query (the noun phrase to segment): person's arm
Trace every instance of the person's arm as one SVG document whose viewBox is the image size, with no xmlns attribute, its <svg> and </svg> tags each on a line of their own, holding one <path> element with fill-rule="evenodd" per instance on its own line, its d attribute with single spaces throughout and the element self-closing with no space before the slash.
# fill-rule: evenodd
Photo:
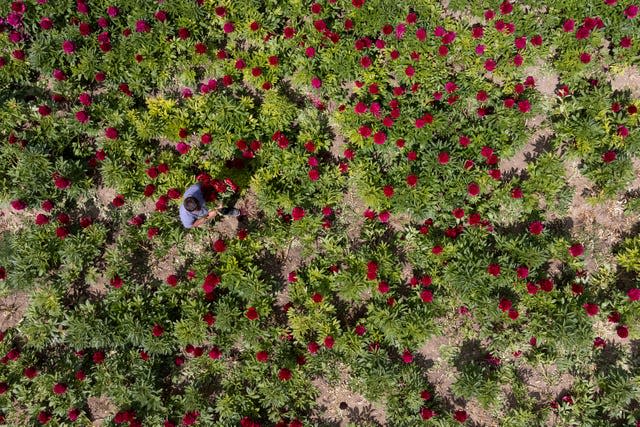
<svg viewBox="0 0 640 427">
<path fill-rule="evenodd" d="M 217 216 L 218 212 L 217 210 L 213 210 L 209 212 L 207 216 L 198 219 L 193 223 L 192 227 L 198 227 L 202 225 L 213 218 Z"/>
</svg>

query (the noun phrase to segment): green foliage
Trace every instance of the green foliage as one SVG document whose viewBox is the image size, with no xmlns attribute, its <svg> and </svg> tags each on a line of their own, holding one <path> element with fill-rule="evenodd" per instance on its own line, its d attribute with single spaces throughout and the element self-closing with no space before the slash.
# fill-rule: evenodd
<svg viewBox="0 0 640 427">
<path fill-rule="evenodd" d="M 458 425 L 451 412 L 473 402 L 504 426 L 590 426 L 633 425 L 638 415 L 638 363 L 634 348 L 640 311 L 627 292 L 636 285 L 640 262 L 640 240 L 632 235 L 616 247 L 616 263 L 592 266 L 602 253 L 570 254 L 577 233 L 564 227 L 575 197 L 569 161 L 577 166 L 596 202 L 617 200 L 632 182 L 640 146 L 638 100 L 626 84 L 640 51 L 636 18 L 628 18 L 630 2 L 576 1 L 504 1 L 394 2 L 386 0 L 311 2 L 291 0 L 129 2 L 100 0 L 87 6 L 84 2 L 0 3 L 4 31 L 0 36 L 0 290 L 3 319 L 0 343 L 0 425 L 32 425 L 50 413 L 49 425 L 70 425 L 69 408 L 81 411 L 76 424 L 89 425 L 97 415 L 88 399 L 101 398 L 112 408 L 104 423 L 151 425 L 263 425 L 330 424 L 320 413 L 318 384 L 347 387 L 384 408 L 387 425 Z M 218 218 L 199 229 L 183 230 L 178 215 L 183 190 L 199 180 L 212 210 L 218 205 L 241 207 L 241 218 Z M 555 396 L 546 390 L 537 398 L 520 369 L 528 363 L 535 374 L 548 368 L 572 377 Z M 453 401 L 429 380 L 442 370 L 451 375 Z M 523 154 L 527 165 L 507 172 L 503 160 Z M 638 211 L 633 191 L 625 192 L 626 212 Z M 447 341 L 434 355 L 428 339 Z M 598 315 L 586 315 L 585 304 L 597 304 Z M 56 382 L 68 385 L 65 394 L 52 392 Z M 562 30 L 567 19 L 575 20 L 574 31 Z M 73 41 L 74 52 L 63 52 L 64 41 Z M 576 37 L 581 28 L 590 27 L 588 37 Z M 526 37 L 525 48 L 514 46 L 519 37 Z M 545 227 L 540 233 L 531 228 L 537 220 Z M 587 252 L 599 246 L 584 240 Z M 531 139 L 538 132 L 550 135 L 545 139 Z"/>
</svg>

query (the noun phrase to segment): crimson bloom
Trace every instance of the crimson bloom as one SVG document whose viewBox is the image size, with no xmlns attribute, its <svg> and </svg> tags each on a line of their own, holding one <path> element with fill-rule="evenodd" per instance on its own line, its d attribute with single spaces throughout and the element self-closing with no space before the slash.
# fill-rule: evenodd
<svg viewBox="0 0 640 427">
<path fill-rule="evenodd" d="M 639 10 L 639 6 L 634 4 L 628 6 L 623 12 L 625 16 L 629 19 L 634 19 L 638 14 Z"/>
<path fill-rule="evenodd" d="M 457 421 L 461 423 L 464 423 L 468 418 L 468 414 L 463 410 L 456 410 L 454 413 L 453 418 Z"/>
<path fill-rule="evenodd" d="M 294 207 L 291 214 L 294 221 L 300 220 L 304 217 L 305 213 L 303 208 L 299 207 Z"/>
<path fill-rule="evenodd" d="M 254 320 L 258 319 L 259 315 L 255 307 L 250 307 L 246 310 L 245 315 L 248 319 L 253 321 Z"/>
<path fill-rule="evenodd" d="M 501 311 L 505 312 L 511 309 L 512 307 L 512 302 L 509 300 L 504 298 L 500 300 L 498 307 Z"/>
<path fill-rule="evenodd" d="M 588 316 L 594 316 L 598 314 L 599 310 L 598 304 L 586 303 L 582 305 L 584 306 L 583 307 Z"/>
<path fill-rule="evenodd" d="M 215 252 L 220 253 L 224 252 L 226 249 L 227 248 L 226 245 L 225 241 L 221 239 L 217 239 L 213 244 L 212 247 Z"/>
<path fill-rule="evenodd" d="M 57 383 L 53 386 L 53 391 L 54 393 L 59 395 L 64 394 L 67 390 L 67 384 Z"/>
<path fill-rule="evenodd" d="M 631 302 L 636 301 L 640 301 L 640 289 L 636 288 L 631 288 L 627 293 L 628 297 Z"/>
<path fill-rule="evenodd" d="M 544 225 L 539 221 L 533 221 L 529 226 L 529 232 L 534 235 L 538 235 L 541 234 L 544 229 Z"/>
<path fill-rule="evenodd" d="M 125 199 L 123 195 L 119 194 L 112 200 L 112 205 L 117 208 L 123 206 L 125 202 Z"/>
<path fill-rule="evenodd" d="M 499 276 L 501 271 L 500 265 L 493 263 L 487 267 L 487 272 L 491 275 L 495 277 Z"/>
<path fill-rule="evenodd" d="M 615 151 L 611 150 L 608 151 L 602 154 L 602 161 L 605 163 L 610 163 L 617 159 L 617 154 Z"/>
<path fill-rule="evenodd" d="M 330 335 L 326 337 L 325 338 L 323 342 L 326 348 L 331 349 L 333 348 L 335 341 L 335 339 L 331 336 Z"/>
<path fill-rule="evenodd" d="M 286 381 L 290 380 L 292 376 L 292 372 L 287 368 L 281 368 L 278 373 L 278 379 L 281 381 Z"/>
<path fill-rule="evenodd" d="M 71 54 L 75 52 L 75 45 L 72 41 L 68 40 L 66 40 L 62 43 L 62 47 L 63 51 L 67 54 Z"/>
<path fill-rule="evenodd" d="M 521 113 L 526 113 L 530 111 L 531 105 L 529 101 L 527 100 L 522 100 L 518 102 L 518 108 Z"/>
<path fill-rule="evenodd" d="M 628 331 L 628 327 L 624 325 L 620 325 L 616 328 L 616 332 L 619 337 L 625 339 L 623 338 L 627 338 L 629 333 Z"/>
<path fill-rule="evenodd" d="M 44 410 L 43 410 L 39 412 L 37 418 L 39 423 L 43 425 L 47 424 L 52 418 L 52 415 L 46 411 Z"/>
<path fill-rule="evenodd" d="M 63 240 L 70 234 L 69 230 L 65 227 L 63 226 L 61 226 L 56 228 L 56 236 L 62 240 Z"/>
<path fill-rule="evenodd" d="M 428 408 L 421 408 L 420 411 L 420 415 L 423 420 L 428 420 L 435 416 L 436 414 L 432 409 Z"/>
<path fill-rule="evenodd" d="M 105 137 L 109 139 L 114 140 L 118 138 L 119 135 L 118 130 L 112 127 L 109 127 L 105 129 Z"/>
<path fill-rule="evenodd" d="M 420 292 L 420 297 L 423 302 L 432 302 L 433 300 L 433 293 L 429 290 L 425 289 Z"/>
<path fill-rule="evenodd" d="M 584 253 L 584 249 L 583 245 L 579 243 L 575 243 L 569 248 L 569 252 L 573 257 L 577 257 L 583 254 Z"/>
<path fill-rule="evenodd" d="M 158 337 L 162 336 L 164 332 L 164 328 L 160 325 L 156 323 L 153 327 L 152 332 L 152 333 L 154 337 Z"/>
</svg>

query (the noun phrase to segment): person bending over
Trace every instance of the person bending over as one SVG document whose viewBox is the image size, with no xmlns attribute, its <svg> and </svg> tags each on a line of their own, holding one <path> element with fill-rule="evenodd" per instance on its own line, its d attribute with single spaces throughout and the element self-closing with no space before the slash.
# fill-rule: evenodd
<svg viewBox="0 0 640 427">
<path fill-rule="evenodd" d="M 210 211 L 206 208 L 206 202 L 200 184 L 198 183 L 189 187 L 185 192 L 183 198 L 183 202 L 180 206 L 179 211 L 181 222 L 185 228 L 199 227 L 220 214 L 228 216 L 237 217 L 241 214 L 237 208 L 227 208 L 223 207 L 221 202 L 214 210 Z"/>
</svg>

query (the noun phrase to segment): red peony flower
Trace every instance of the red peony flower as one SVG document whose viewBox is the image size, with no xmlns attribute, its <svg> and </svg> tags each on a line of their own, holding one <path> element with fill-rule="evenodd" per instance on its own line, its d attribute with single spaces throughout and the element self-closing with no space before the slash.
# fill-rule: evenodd
<svg viewBox="0 0 640 427">
<path fill-rule="evenodd" d="M 332 349 L 335 343 L 335 339 L 331 336 L 330 335 L 326 337 L 325 338 L 323 342 L 326 348 L 331 349 Z"/>
<path fill-rule="evenodd" d="M 518 108 L 521 113 L 526 113 L 530 111 L 531 106 L 529 101 L 527 100 L 522 100 L 518 102 Z"/>
<path fill-rule="evenodd" d="M 105 137 L 109 139 L 114 140 L 118 138 L 119 135 L 118 130 L 112 127 L 109 127 L 105 129 Z"/>
<path fill-rule="evenodd" d="M 626 37 L 622 37 L 619 44 L 620 44 L 620 47 L 625 48 L 629 48 L 632 46 L 633 40 L 631 37 L 625 36 Z"/>
<path fill-rule="evenodd" d="M 461 423 L 464 423 L 468 418 L 468 414 L 463 410 L 456 410 L 454 413 L 453 418 L 457 421 Z M 509 3 L 505 2 L 503 5 L 506 3 L 507 4 Z"/>
<path fill-rule="evenodd" d="M 64 189 L 68 188 L 71 184 L 71 181 L 67 178 L 58 175 L 54 175 L 54 185 L 59 189 Z"/>
<path fill-rule="evenodd" d="M 599 348 L 603 349 L 606 347 L 606 343 L 605 340 L 600 337 L 596 337 L 593 342 L 593 347 L 595 348 Z"/>
<path fill-rule="evenodd" d="M 64 240 L 70 233 L 68 229 L 64 226 L 61 226 L 56 228 L 56 236 L 62 240 Z"/>
<path fill-rule="evenodd" d="M 615 151 L 611 150 L 608 151 L 602 154 L 602 158 L 603 162 L 608 163 L 610 163 L 617 159 L 617 154 Z"/>
<path fill-rule="evenodd" d="M 167 277 L 165 281 L 169 286 L 174 287 L 178 284 L 178 278 L 176 275 L 172 274 Z"/>
<path fill-rule="evenodd" d="M 117 208 L 123 206 L 125 202 L 125 199 L 123 195 L 119 194 L 112 200 L 112 205 Z"/>
<path fill-rule="evenodd" d="M 487 59 L 484 64 L 485 71 L 486 70 L 490 72 L 494 71 L 496 67 L 496 64 L 495 60 L 491 59 Z"/>
<path fill-rule="evenodd" d="M 573 257 L 577 257 L 583 254 L 584 253 L 584 249 L 583 245 L 579 243 L 575 243 L 569 248 L 569 252 Z"/>
<path fill-rule="evenodd" d="M 52 415 L 47 412 L 48 411 L 42 410 L 38 413 L 37 419 L 40 424 L 44 425 L 48 423 L 52 418 Z"/>
<path fill-rule="evenodd" d="M 75 113 L 75 117 L 77 121 L 83 124 L 87 123 L 89 120 L 89 116 L 87 112 L 83 110 L 81 110 Z"/>
<path fill-rule="evenodd" d="M 616 332 L 619 337 L 624 339 L 628 337 L 629 333 L 628 331 L 628 327 L 624 325 L 620 325 L 616 328 Z"/>
<path fill-rule="evenodd" d="M 75 45 L 72 41 L 68 40 L 65 40 L 62 44 L 62 48 L 65 53 L 68 54 L 73 54 L 75 51 Z"/>
<path fill-rule="evenodd" d="M 314 341 L 312 341 L 308 343 L 307 348 L 308 352 L 314 355 L 318 352 L 320 348 L 319 344 Z"/>
<path fill-rule="evenodd" d="M 291 214 L 294 221 L 300 220 L 304 217 L 305 213 L 303 208 L 299 207 L 294 207 Z"/>
<path fill-rule="evenodd" d="M 110 279 L 110 285 L 117 289 L 122 287 L 123 283 L 123 279 L 117 275 Z"/>
<path fill-rule="evenodd" d="M 636 301 L 640 301 L 640 289 L 637 288 L 633 288 L 628 290 L 627 294 L 631 302 Z"/>
<path fill-rule="evenodd" d="M 191 426 L 196 423 L 200 414 L 198 411 L 190 411 L 192 412 L 187 412 L 183 417 L 182 421 L 182 425 L 186 427 Z"/>
<path fill-rule="evenodd" d="M 25 209 L 27 206 L 27 204 L 23 201 L 19 199 L 15 199 L 10 202 L 11 207 L 15 210 L 18 211 Z"/>
<path fill-rule="evenodd" d="M 511 309 L 512 307 L 512 303 L 510 300 L 506 299 L 501 299 L 499 303 L 498 307 L 501 311 L 505 312 Z"/>
<path fill-rule="evenodd" d="M 639 10 L 639 6 L 634 4 L 628 6 L 623 12 L 625 16 L 629 19 L 634 19 L 638 14 Z"/>
<path fill-rule="evenodd" d="M 253 321 L 254 320 L 258 319 L 259 315 L 257 311 L 254 307 L 249 307 L 245 313 L 245 315 L 248 319 Z"/>
<path fill-rule="evenodd" d="M 64 394 L 67 390 L 67 384 L 57 383 L 53 386 L 53 391 L 54 393 L 59 395 Z"/>
<path fill-rule="evenodd" d="M 551 292 L 553 289 L 553 280 L 549 278 L 546 278 L 539 281 L 540 289 L 541 289 L 546 292 Z"/>
<path fill-rule="evenodd" d="M 150 227 L 147 231 L 147 236 L 149 240 L 156 236 L 158 234 L 159 230 L 157 227 Z"/>
<path fill-rule="evenodd" d="M 407 185 L 409 185 L 411 187 L 415 187 L 417 183 L 417 176 L 412 174 L 409 174 L 406 179 Z"/>
<path fill-rule="evenodd" d="M 500 265 L 491 263 L 487 268 L 487 272 L 491 275 L 495 277 L 499 276 L 501 271 Z"/>
<path fill-rule="evenodd" d="M 164 328 L 160 325 L 156 323 L 153 327 L 152 332 L 152 333 L 154 337 L 158 337 L 162 336 L 164 332 Z"/>
<path fill-rule="evenodd" d="M 95 364 L 100 364 L 103 362 L 105 357 L 104 352 L 100 351 L 93 352 L 92 359 Z"/>
<path fill-rule="evenodd" d="M 281 368 L 278 373 L 278 379 L 281 381 L 287 381 L 291 379 L 292 377 L 292 373 L 289 369 L 285 368 Z"/>
<path fill-rule="evenodd" d="M 594 316 L 598 314 L 599 310 L 598 304 L 586 303 L 581 307 L 583 307 L 588 316 Z"/>
<path fill-rule="evenodd" d="M 581 285 L 577 283 L 573 283 L 571 287 L 572 288 L 572 292 L 576 295 L 581 295 L 584 291 L 584 287 Z"/>
<path fill-rule="evenodd" d="M 50 212 L 53 209 L 54 205 L 52 201 L 50 200 L 44 200 L 41 205 L 42 209 L 46 211 L 46 212 Z"/>
<path fill-rule="evenodd" d="M 37 225 L 44 225 L 49 223 L 49 217 L 43 214 L 39 214 L 36 216 L 35 223 Z"/>
<path fill-rule="evenodd" d="M 221 282 L 220 277 L 213 273 L 211 273 L 206 276 L 202 286 L 204 292 L 208 294 L 213 292 L 219 283 Z"/>
<path fill-rule="evenodd" d="M 420 291 L 420 297 L 423 302 L 427 302 L 429 303 L 433 301 L 433 293 L 429 290 L 425 290 L 427 289 Z"/>
<path fill-rule="evenodd" d="M 580 61 L 585 64 L 586 64 L 590 63 L 591 59 L 591 55 L 585 52 L 584 52 L 580 54 Z"/>
<path fill-rule="evenodd" d="M 529 232 L 534 235 L 538 235 L 542 233 L 544 226 L 541 221 L 533 221 L 529 226 Z"/>
<path fill-rule="evenodd" d="M 421 408 L 420 411 L 420 415 L 423 420 L 428 420 L 434 417 L 436 414 L 432 409 L 426 408 Z"/>
<path fill-rule="evenodd" d="M 155 186 L 153 184 L 149 184 L 147 185 L 146 185 L 143 193 L 145 197 L 149 197 L 154 194 L 155 190 Z"/>
<path fill-rule="evenodd" d="M 217 346 L 215 346 L 209 351 L 208 356 L 213 360 L 215 360 L 220 359 L 220 358 L 222 354 L 220 350 Z"/>
<path fill-rule="evenodd" d="M 31 379 L 35 378 L 38 374 L 38 372 L 36 368 L 34 367 L 28 367 L 23 370 L 23 374 L 26 378 Z"/>
<path fill-rule="evenodd" d="M 257 361 L 264 363 L 268 361 L 268 352 L 266 351 L 260 351 L 256 353 L 256 357 Z"/>
</svg>

